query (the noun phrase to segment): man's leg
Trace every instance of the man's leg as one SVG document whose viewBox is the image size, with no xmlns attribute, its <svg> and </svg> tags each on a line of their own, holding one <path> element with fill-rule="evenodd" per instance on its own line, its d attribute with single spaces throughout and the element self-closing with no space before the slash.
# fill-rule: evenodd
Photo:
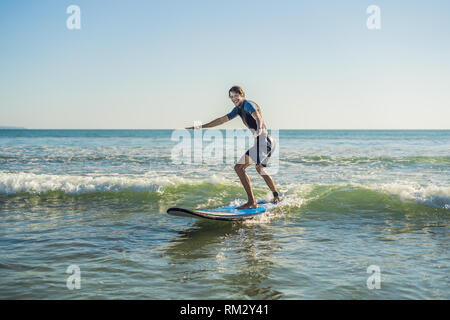
<svg viewBox="0 0 450 320">
<path fill-rule="evenodd" d="M 257 206 L 252 189 L 250 180 L 246 172 L 245 173 L 246 168 L 250 165 L 251 161 L 250 157 L 246 154 L 241 158 L 241 159 L 234 167 L 235 170 L 240 179 L 241 182 L 247 194 L 248 199 L 247 203 L 239 207 L 237 207 L 238 209 L 251 208 L 256 208 Z"/>
<path fill-rule="evenodd" d="M 267 185 L 272 192 L 272 193 L 277 192 L 277 191 L 272 178 L 271 177 L 265 170 L 263 165 L 259 164 L 260 165 L 256 165 L 256 169 L 258 173 L 262 176 Z M 280 197 L 278 196 L 274 197 L 272 201 L 273 202 L 277 202 L 281 201 Z"/>
</svg>

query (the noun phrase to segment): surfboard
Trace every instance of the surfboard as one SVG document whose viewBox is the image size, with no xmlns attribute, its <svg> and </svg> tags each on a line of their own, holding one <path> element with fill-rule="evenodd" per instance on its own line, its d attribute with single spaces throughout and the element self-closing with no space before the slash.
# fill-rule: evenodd
<svg viewBox="0 0 450 320">
<path fill-rule="evenodd" d="M 241 220 L 252 219 L 257 216 L 262 214 L 277 204 L 263 200 L 261 200 L 256 202 L 258 204 L 257 208 L 247 209 L 235 209 L 240 205 L 229 206 L 225 206 L 213 209 L 209 209 L 193 210 L 182 208 L 176 207 L 168 208 L 167 213 L 171 215 L 180 217 L 201 218 L 211 219 L 215 220 L 232 221 Z"/>
</svg>

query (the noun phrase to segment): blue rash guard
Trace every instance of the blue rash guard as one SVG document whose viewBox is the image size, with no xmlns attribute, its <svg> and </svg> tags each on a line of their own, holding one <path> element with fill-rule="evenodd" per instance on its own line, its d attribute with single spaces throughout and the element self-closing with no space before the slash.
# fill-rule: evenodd
<svg viewBox="0 0 450 320">
<path fill-rule="evenodd" d="M 249 156 L 257 165 L 267 166 L 267 163 L 275 147 L 275 144 L 273 139 L 268 133 L 265 125 L 263 121 L 262 126 L 262 132 L 260 136 L 256 137 L 255 141 L 254 146 L 249 149 L 245 154 Z M 232 111 L 226 115 L 230 121 L 239 115 L 246 126 L 246 127 L 252 131 L 257 131 L 257 121 L 253 118 L 252 113 L 256 111 L 261 115 L 260 107 L 255 103 L 251 101 L 244 100 L 244 102 L 239 106 L 234 107 Z M 262 138 L 260 141 L 260 137 Z"/>
</svg>

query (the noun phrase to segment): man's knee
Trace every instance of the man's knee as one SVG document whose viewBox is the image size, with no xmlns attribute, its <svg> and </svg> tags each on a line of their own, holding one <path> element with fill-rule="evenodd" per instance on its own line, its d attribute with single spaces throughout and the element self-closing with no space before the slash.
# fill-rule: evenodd
<svg viewBox="0 0 450 320">
<path fill-rule="evenodd" d="M 245 164 L 241 164 L 237 163 L 239 164 L 235 164 L 234 169 L 236 172 L 240 172 L 245 171 L 246 167 L 246 165 Z"/>
<path fill-rule="evenodd" d="M 256 171 L 261 175 L 266 174 L 264 170 L 264 166 L 260 164 L 258 165 L 256 165 Z"/>
<path fill-rule="evenodd" d="M 269 174 L 266 170 L 266 167 L 265 167 L 261 164 L 257 165 L 256 164 L 256 169 L 258 173 L 262 176 L 269 176 Z"/>
</svg>

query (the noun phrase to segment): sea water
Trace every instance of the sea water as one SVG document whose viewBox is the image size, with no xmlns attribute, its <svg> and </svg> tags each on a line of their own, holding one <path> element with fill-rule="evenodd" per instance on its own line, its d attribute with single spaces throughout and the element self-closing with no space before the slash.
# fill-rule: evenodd
<svg viewBox="0 0 450 320">
<path fill-rule="evenodd" d="M 246 202 L 246 194 L 230 162 L 175 163 L 171 152 L 178 142 L 172 139 L 173 130 L 0 130 L 0 299 L 449 299 L 450 181 L 450 131 L 280 130 L 278 136 L 277 172 L 271 176 L 284 200 L 280 205 L 257 219 L 246 222 L 222 222 L 173 217 L 165 213 L 168 207 L 209 208 Z M 253 165 L 247 169 L 257 199 L 270 199 L 271 193 Z"/>
</svg>

